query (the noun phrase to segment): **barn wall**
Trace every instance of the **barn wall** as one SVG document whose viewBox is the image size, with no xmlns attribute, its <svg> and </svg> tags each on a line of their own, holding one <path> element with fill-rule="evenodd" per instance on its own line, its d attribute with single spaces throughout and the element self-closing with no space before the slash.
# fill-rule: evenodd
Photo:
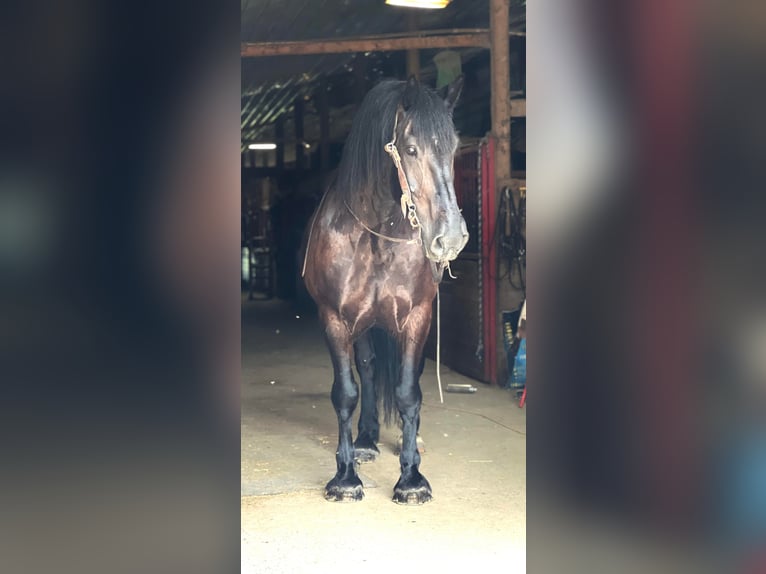
<svg viewBox="0 0 766 574">
<path fill-rule="evenodd" d="M 492 145 L 474 145 L 462 149 L 455 161 L 455 185 L 456 195 L 469 231 L 470 239 L 465 249 L 451 265 L 452 272 L 456 279 L 451 279 L 446 272 L 440 286 L 441 308 L 441 362 L 450 368 L 481 381 L 504 385 L 508 375 L 502 332 L 496 328 L 495 322 L 502 312 L 518 308 L 524 299 L 523 293 L 511 285 L 507 273 L 507 263 L 501 258 L 499 266 L 494 254 L 500 252 L 490 247 L 499 245 L 504 223 L 498 219 L 498 206 L 488 198 L 495 198 L 495 190 L 490 177 L 492 162 Z M 434 304 L 434 318 L 426 345 L 426 353 L 429 358 L 436 359 L 436 304 Z M 519 185 L 524 180 L 514 180 L 514 185 Z M 518 285 L 518 276 L 513 276 L 514 283 Z"/>
</svg>

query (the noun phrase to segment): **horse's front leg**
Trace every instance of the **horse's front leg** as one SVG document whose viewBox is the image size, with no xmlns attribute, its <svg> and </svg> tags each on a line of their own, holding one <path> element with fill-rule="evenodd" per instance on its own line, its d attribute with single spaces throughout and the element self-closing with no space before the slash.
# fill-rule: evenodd
<svg viewBox="0 0 766 574">
<path fill-rule="evenodd" d="M 406 324 L 402 363 L 401 377 L 396 388 L 395 398 L 402 422 L 402 445 L 400 453 L 400 461 L 401 475 L 394 489 L 393 501 L 402 504 L 422 504 L 431 500 L 432 496 L 430 485 L 419 469 L 421 459 L 417 444 L 422 396 L 419 380 L 422 369 L 423 348 L 428 334 L 431 320 L 431 304 L 417 307 L 412 310 Z"/>
<path fill-rule="evenodd" d="M 338 445 L 336 453 L 337 471 L 335 476 L 325 487 L 325 499 L 332 501 L 357 501 L 362 499 L 364 495 L 361 481 L 357 475 L 354 464 L 354 447 L 352 443 L 352 416 L 357 404 L 359 393 L 352 371 L 352 343 L 350 333 L 338 315 L 330 311 L 321 310 L 321 314 L 325 329 L 326 340 L 332 359 L 334 370 L 334 378 L 331 395 L 332 402 L 338 418 L 339 432 Z"/>
</svg>

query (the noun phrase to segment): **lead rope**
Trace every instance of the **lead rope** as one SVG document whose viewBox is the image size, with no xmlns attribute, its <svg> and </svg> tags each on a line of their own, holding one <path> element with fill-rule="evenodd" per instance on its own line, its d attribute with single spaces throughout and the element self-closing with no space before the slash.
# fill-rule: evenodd
<svg viewBox="0 0 766 574">
<path fill-rule="evenodd" d="M 441 382 L 440 373 L 440 290 L 437 284 L 437 332 L 436 355 L 436 372 L 438 387 L 439 391 L 440 403 L 444 403 L 442 386 Z"/>
<path fill-rule="evenodd" d="M 443 405 L 444 402 L 442 385 L 440 375 L 440 300 L 440 285 L 437 284 L 437 292 L 436 296 L 437 300 L 437 333 L 436 356 L 436 372 L 440 401 Z M 452 274 L 449 261 L 445 265 L 448 275 L 453 279 L 458 278 Z"/>
<path fill-rule="evenodd" d="M 327 189 L 322 197 L 318 206 L 312 218 L 307 241 L 306 250 L 304 256 L 304 260 L 301 275 L 301 277 L 304 277 L 310 249 L 314 226 L 317 217 L 318 217 L 325 199 L 327 195 Z"/>
</svg>

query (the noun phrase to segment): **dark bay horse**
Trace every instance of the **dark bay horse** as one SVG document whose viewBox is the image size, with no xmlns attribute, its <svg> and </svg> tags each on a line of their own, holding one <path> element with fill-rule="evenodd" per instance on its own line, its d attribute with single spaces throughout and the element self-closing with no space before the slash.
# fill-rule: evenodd
<svg viewBox="0 0 766 574">
<path fill-rule="evenodd" d="M 393 501 L 405 504 L 420 504 L 431 500 L 431 486 L 419 470 L 420 458 L 416 443 L 422 395 L 419 380 L 424 365 L 423 348 L 431 325 L 432 305 L 444 268 L 460 253 L 468 239 L 467 227 L 458 207 L 453 184 L 453 161 L 458 142 L 451 115 L 462 86 L 462 76 L 439 94 L 415 81 L 382 81 L 367 94 L 353 122 L 334 184 L 330 185 L 309 224 L 303 270 L 305 285 L 317 304 L 334 369 L 331 397 L 338 419 L 337 475 L 326 485 L 325 497 L 331 501 L 362 500 L 363 488 L 355 468 L 355 460 L 372 461 L 379 452 L 378 395 L 382 398 L 387 423 L 396 408 L 402 422 L 401 475 L 395 486 Z M 360 395 L 352 370 L 354 362 L 361 381 L 361 410 L 356 441 L 352 443 L 352 417 Z"/>
</svg>

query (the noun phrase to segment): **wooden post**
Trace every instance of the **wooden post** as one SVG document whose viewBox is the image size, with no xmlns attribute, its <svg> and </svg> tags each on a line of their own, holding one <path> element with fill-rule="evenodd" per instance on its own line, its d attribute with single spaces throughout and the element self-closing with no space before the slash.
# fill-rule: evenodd
<svg viewBox="0 0 766 574">
<path fill-rule="evenodd" d="M 510 114 L 509 27 L 509 0 L 490 0 L 491 109 L 491 136 L 494 140 L 495 158 L 495 208 L 499 209 L 503 202 L 503 188 L 511 184 Z M 507 281 L 497 279 L 496 294 L 496 334 L 502 334 L 502 310 L 510 310 L 514 302 L 514 295 Z M 493 382 L 499 383 L 504 380 L 508 372 L 502 338 L 496 335 L 496 341 L 486 343 L 495 345 L 496 371 L 498 380 Z M 505 264 L 499 256 L 495 278 L 503 277 Z M 491 214 L 492 219 L 496 219 L 496 214 Z"/>
<path fill-rule="evenodd" d="M 509 53 L 509 0 L 490 0 L 490 39 L 491 61 L 491 119 L 492 135 L 496 141 L 496 160 L 495 165 L 496 189 L 499 194 L 503 186 L 510 184 L 511 175 L 510 154 L 510 111 L 509 94 L 510 90 Z"/>
<path fill-rule="evenodd" d="M 284 147 L 285 143 L 284 130 L 284 117 L 280 116 L 275 123 L 275 139 L 277 144 L 276 155 L 276 168 L 280 171 L 284 169 Z"/>
<path fill-rule="evenodd" d="M 319 113 L 320 133 L 320 170 L 323 175 L 329 170 L 330 157 L 329 140 L 330 142 L 329 126 L 328 83 L 326 80 L 320 82 L 317 100 L 317 105 Z"/>
<path fill-rule="evenodd" d="M 303 143 L 304 133 L 304 103 L 303 98 L 300 96 L 294 100 L 294 113 L 295 135 L 296 140 L 295 147 L 295 166 L 297 171 L 304 169 L 304 147 Z"/>
<path fill-rule="evenodd" d="M 414 48 L 408 50 L 406 54 L 406 70 L 407 78 L 413 76 L 418 79 L 420 75 L 420 67 L 419 50 Z M 408 32 L 415 32 L 417 29 L 417 15 L 413 12 L 409 12 L 407 20 L 408 28 Z"/>
</svg>

